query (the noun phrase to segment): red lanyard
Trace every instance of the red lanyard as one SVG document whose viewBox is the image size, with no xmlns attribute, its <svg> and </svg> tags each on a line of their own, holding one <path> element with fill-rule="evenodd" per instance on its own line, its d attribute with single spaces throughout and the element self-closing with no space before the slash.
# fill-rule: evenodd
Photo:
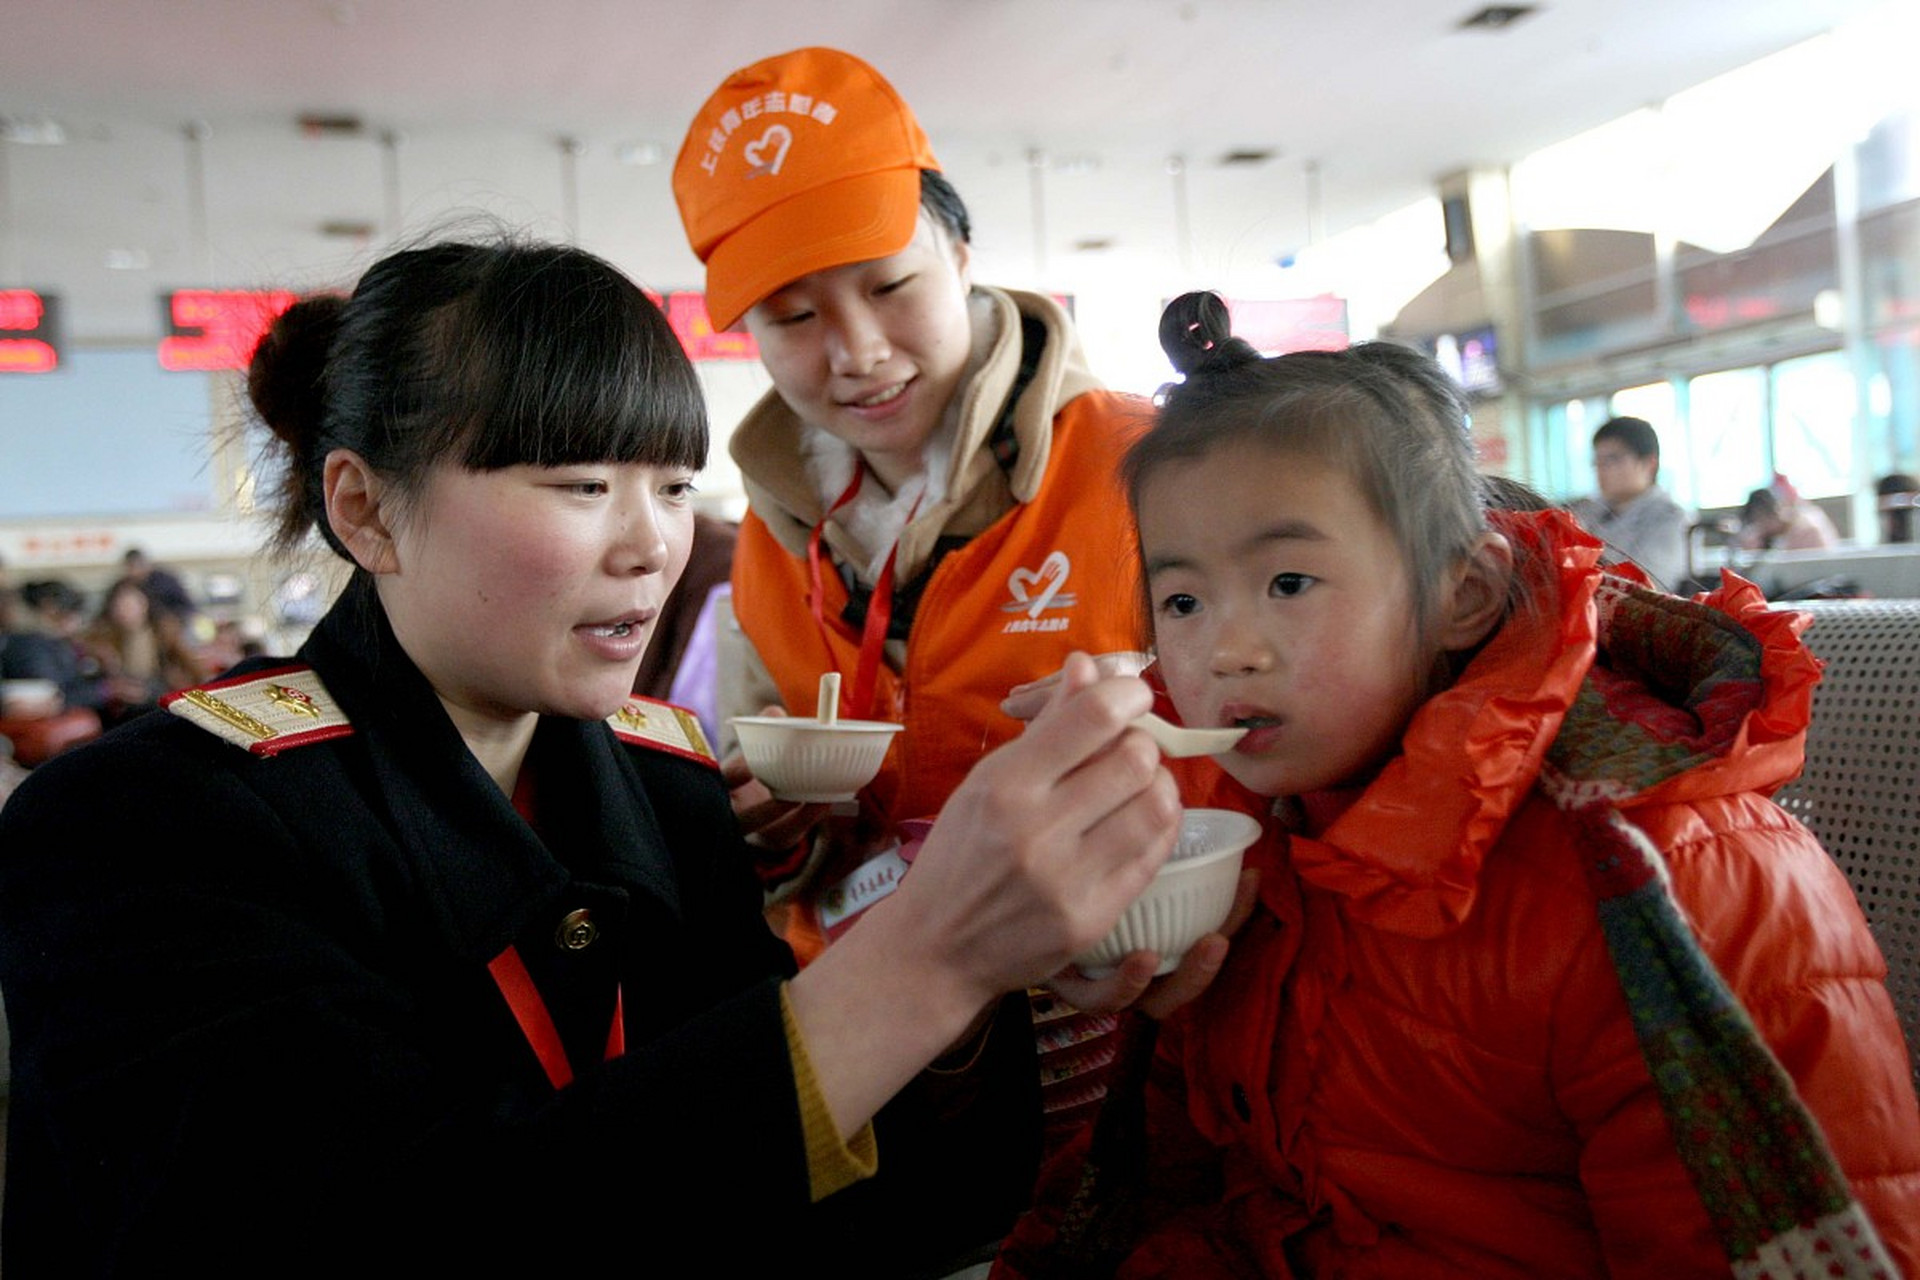
<svg viewBox="0 0 1920 1280">
<path fill-rule="evenodd" d="M 849 719 L 873 719 L 876 680 L 883 655 L 892 613 L 894 572 L 898 545 L 897 540 L 888 553 L 870 599 L 863 629 L 857 668 L 850 692 L 843 685 L 841 714 Z M 822 542 L 826 522 L 858 494 L 868 468 L 861 462 L 848 486 L 814 527 L 809 538 L 808 551 L 812 611 L 831 661 L 834 651 L 824 607 Z M 919 506 L 918 499 L 907 517 L 911 521 Z"/>
<path fill-rule="evenodd" d="M 489 969 L 529 1044 L 556 1091 L 572 1083 L 573 1073 L 558 1032 L 549 1012 L 516 948 L 510 945 L 489 963 Z M 609 1062 L 625 1053 L 622 992 L 616 986 L 616 1000 L 604 1058 Z"/>
</svg>

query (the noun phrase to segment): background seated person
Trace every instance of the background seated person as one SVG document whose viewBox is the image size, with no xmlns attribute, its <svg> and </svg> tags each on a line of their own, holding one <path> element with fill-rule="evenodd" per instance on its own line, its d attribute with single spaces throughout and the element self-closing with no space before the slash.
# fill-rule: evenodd
<svg viewBox="0 0 1920 1280">
<path fill-rule="evenodd" d="M 152 563 L 141 548 L 129 548 L 122 557 L 123 573 L 116 583 L 127 582 L 139 586 L 148 598 L 152 615 L 156 618 L 172 614 L 183 619 L 191 618 L 197 611 L 197 606 L 181 578 L 169 568 Z"/>
<path fill-rule="evenodd" d="M 1813 504 L 1800 502 L 1796 491 L 1780 476 L 1772 486 L 1752 490 L 1742 509 L 1737 543 L 1745 550 L 1814 550 L 1831 548 L 1839 544 L 1838 532 L 1822 510 Z"/>
<path fill-rule="evenodd" d="M 1619 555 L 1640 566 L 1659 587 L 1672 591 L 1681 590 L 1687 575 L 1688 513 L 1657 484 L 1660 462 L 1659 438 L 1653 427 L 1642 418 L 1623 416 L 1605 422 L 1594 432 L 1592 457 L 1598 495 L 1578 500 L 1569 508 L 1577 521 Z"/>
<path fill-rule="evenodd" d="M 1880 524 L 1880 539 L 1883 544 L 1901 544 L 1914 542 L 1913 516 L 1916 505 L 1920 505 L 1920 478 L 1904 473 L 1892 473 L 1875 482 Z"/>
<path fill-rule="evenodd" d="M 729 588 L 737 526 L 726 520 L 694 513 L 691 556 L 679 584 L 655 620 L 654 630 L 636 676 L 634 694 L 679 705 L 695 712 L 712 742 L 722 741 L 716 685 L 717 648 L 714 592 Z"/>
<path fill-rule="evenodd" d="M 109 688 L 103 714 L 111 725 L 153 709 L 165 693 L 197 684 L 211 675 L 185 641 L 184 618 L 172 613 L 156 614 L 143 587 L 132 579 L 122 579 L 109 589 L 94 623 L 81 638 L 82 647 L 97 665 Z"/>
<path fill-rule="evenodd" d="M 53 679 L 59 686 L 64 706 L 98 711 L 107 703 L 109 691 L 97 661 L 83 649 L 78 638 L 84 624 L 84 596 L 68 582 L 56 578 L 27 582 L 19 591 L 24 611 L 16 616 L 14 634 L 35 638 L 21 641 L 7 664 L 22 678 Z"/>
</svg>

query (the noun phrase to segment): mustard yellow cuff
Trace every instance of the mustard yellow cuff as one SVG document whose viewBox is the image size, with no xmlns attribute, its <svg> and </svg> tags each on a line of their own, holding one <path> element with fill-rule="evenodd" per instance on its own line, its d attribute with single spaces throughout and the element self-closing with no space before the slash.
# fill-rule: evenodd
<svg viewBox="0 0 1920 1280">
<path fill-rule="evenodd" d="M 822 1094 L 788 997 L 788 990 L 783 983 L 780 998 L 784 1030 L 789 1049 L 806 1148 L 812 1202 L 817 1202 L 876 1173 L 878 1165 L 877 1147 L 871 1124 L 864 1125 L 847 1141 L 840 1140 L 838 1128 Z"/>
</svg>

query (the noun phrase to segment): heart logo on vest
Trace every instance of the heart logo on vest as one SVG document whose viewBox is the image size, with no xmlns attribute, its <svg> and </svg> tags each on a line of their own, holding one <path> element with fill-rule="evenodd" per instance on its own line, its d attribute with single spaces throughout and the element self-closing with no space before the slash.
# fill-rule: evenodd
<svg viewBox="0 0 1920 1280">
<path fill-rule="evenodd" d="M 1009 575 L 1008 588 L 1015 602 L 1003 607 L 1011 612 L 1026 611 L 1028 618 L 1036 618 L 1050 606 L 1068 607 L 1074 603 L 1074 597 L 1058 595 L 1070 573 L 1068 556 L 1056 549 L 1044 559 L 1038 569 L 1017 568 Z"/>
<path fill-rule="evenodd" d="M 745 145 L 743 153 L 745 160 L 751 168 L 748 178 L 776 175 L 780 172 L 793 141 L 793 133 L 783 124 L 773 124 L 757 139 Z"/>
</svg>

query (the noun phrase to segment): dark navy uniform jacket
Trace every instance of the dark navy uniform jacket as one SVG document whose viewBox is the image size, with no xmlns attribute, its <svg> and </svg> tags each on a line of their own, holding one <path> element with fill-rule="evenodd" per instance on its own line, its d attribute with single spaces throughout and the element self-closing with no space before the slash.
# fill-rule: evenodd
<svg viewBox="0 0 1920 1280">
<path fill-rule="evenodd" d="M 678 1258 L 724 1267 L 813 1260 L 845 1273 L 903 1273 L 943 1242 L 889 1240 L 890 1196 L 953 1196 L 962 1239 L 1019 1206 L 967 1204 L 995 1161 L 1032 1158 L 1002 1141 L 995 1118 L 1033 1113 L 1031 1053 L 935 1096 L 902 1098 L 879 1123 L 883 1176 L 810 1209 L 803 1140 L 777 990 L 793 959 L 767 928 L 724 788 L 711 765 L 624 743 L 604 724 L 543 717 L 530 750 L 539 835 L 477 765 L 425 680 L 397 644 L 368 583 L 357 579 L 300 652 L 351 721 L 352 732 L 261 758 L 173 715 L 152 715 L 37 770 L 0 814 L 0 972 L 14 1041 L 5 1212 L 0 1238 L 9 1279 L 185 1270 L 209 1274 L 507 1274 L 527 1268 L 679 1272 Z M 577 1079 L 556 1092 L 487 968 L 510 943 L 524 960 L 557 1026 Z M 921 1149 L 930 1116 L 975 1108 L 982 1123 L 956 1126 L 962 1146 Z M 616 989 L 623 1005 L 627 1054 L 603 1062 Z"/>
</svg>

